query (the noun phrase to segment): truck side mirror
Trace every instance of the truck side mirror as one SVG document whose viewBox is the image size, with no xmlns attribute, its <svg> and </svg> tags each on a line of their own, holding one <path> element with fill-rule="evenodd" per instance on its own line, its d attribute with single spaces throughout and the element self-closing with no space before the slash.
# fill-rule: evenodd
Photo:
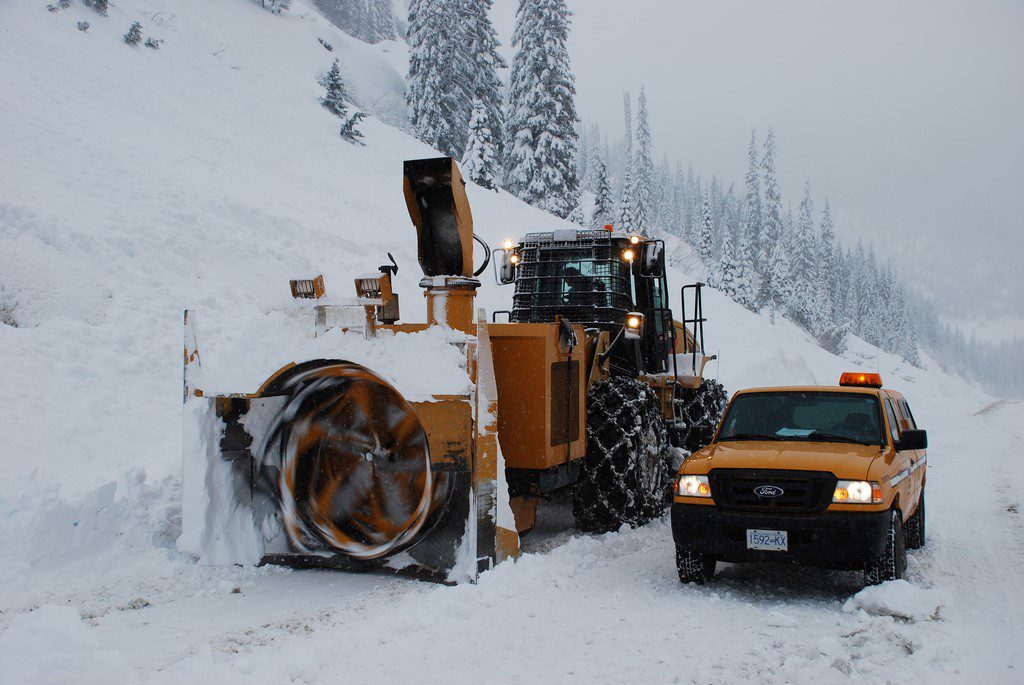
<svg viewBox="0 0 1024 685">
<path fill-rule="evenodd" d="M 641 251 L 640 262 L 640 275 L 646 277 L 659 277 L 664 271 L 664 265 L 665 261 L 663 244 L 659 241 L 646 243 Z"/>
<path fill-rule="evenodd" d="M 923 450 L 927 449 L 927 431 L 919 429 L 908 429 L 901 432 L 899 447 L 900 450 Z"/>
</svg>

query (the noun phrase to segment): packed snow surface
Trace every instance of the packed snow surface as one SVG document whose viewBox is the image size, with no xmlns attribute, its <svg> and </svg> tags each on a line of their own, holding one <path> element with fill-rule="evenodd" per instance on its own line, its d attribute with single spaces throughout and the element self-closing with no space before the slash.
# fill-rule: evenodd
<svg viewBox="0 0 1024 685">
<path fill-rule="evenodd" d="M 24 0 L 0 8 L 0 141 L 0 313 L 2 462 L 0 497 L 0 671 L 5 682 L 457 682 L 739 682 L 1021 682 L 1024 534 L 1021 494 L 1024 405 L 994 400 L 934 368 L 915 369 L 855 339 L 843 358 L 825 353 L 793 324 L 748 312 L 711 290 L 706 297 L 710 369 L 730 390 L 751 385 L 833 383 L 846 368 L 880 369 L 888 384 L 905 392 L 929 435 L 928 546 L 911 552 L 907 581 L 863 590 L 859 575 L 768 565 L 723 567 L 709 587 L 679 585 L 667 522 L 596 536 L 573 534 L 564 502 L 548 506 L 522 557 L 484 574 L 476 586 L 444 587 L 386 576 L 201 565 L 175 548 L 181 525 L 181 310 L 195 307 L 201 334 L 211 340 L 206 366 L 228 390 L 243 391 L 292 356 L 326 353 L 333 338 L 307 338 L 286 315 L 289 279 L 324 273 L 330 294 L 350 298 L 353 278 L 396 256 L 404 320 L 424 320 L 414 237 L 400 189 L 401 160 L 437 154 L 376 118 L 365 120 L 366 147 L 349 145 L 337 136 L 338 123 L 317 104 L 317 77 L 339 55 L 359 101 L 384 120 L 401 98 L 402 48 L 394 42 L 370 47 L 341 34 L 301 1 L 278 17 L 249 0 L 120 0 L 105 19 L 80 3 L 51 14 L 42 0 Z M 469 187 L 477 231 L 489 242 L 563 224 L 507 196 Z M 387 367 L 370 347 L 351 353 L 412 394 L 466 383 L 464 372 L 438 377 L 435 356 L 451 348 L 427 337 L 421 352 Z M 672 246 L 675 286 L 705 275 L 687 247 Z M 120 38 L 133 20 L 164 43 L 159 51 L 126 45 Z M 490 310 L 507 308 L 511 294 L 486 277 L 478 303 Z"/>
</svg>

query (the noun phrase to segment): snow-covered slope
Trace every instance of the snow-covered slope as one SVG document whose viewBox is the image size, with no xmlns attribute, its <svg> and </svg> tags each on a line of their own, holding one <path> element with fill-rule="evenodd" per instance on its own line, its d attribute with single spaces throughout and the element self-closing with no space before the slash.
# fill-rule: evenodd
<svg viewBox="0 0 1024 685">
<path fill-rule="evenodd" d="M 756 315 L 712 291 L 706 297 L 708 347 L 720 357 L 712 368 L 729 388 L 775 383 L 833 382 L 844 368 L 878 368 L 915 403 L 915 414 L 932 432 L 929 546 L 912 557 L 911 579 L 925 599 L 894 587 L 890 597 L 864 597 L 842 610 L 856 580 L 842 574 L 727 568 L 712 588 L 680 587 L 673 576 L 670 535 L 665 524 L 598 537 L 561 535 L 468 588 L 441 588 L 388 578 L 198 566 L 173 548 L 180 526 L 181 311 L 196 305 L 204 334 L 228 334 L 260 325 L 288 302 L 287 279 L 324 272 L 329 289 L 347 296 L 353 276 L 375 268 L 389 251 L 397 258 L 405 319 L 422 321 L 414 238 L 400 189 L 401 160 L 435 153 L 400 131 L 372 118 L 364 122 L 365 148 L 340 140 L 336 121 L 318 105 L 317 77 L 339 55 L 360 102 L 390 121 L 401 121 L 403 50 L 397 43 L 369 47 L 340 33 L 302 1 L 275 17 L 250 0 L 120 0 L 105 19 L 81 4 L 50 14 L 41 0 L 0 5 L 0 304 L 18 326 L 0 325 L 0 435 L 0 559 L 0 671 L 21 682 L 66 676 L 112 680 L 329 681 L 358 674 L 379 682 L 414 673 L 421 680 L 682 680 L 727 682 L 742 679 L 852 678 L 922 682 L 966 673 L 1009 682 L 1024 664 L 1006 645 L 1021 638 L 1013 586 L 1021 581 L 1022 527 L 1014 484 L 1024 473 L 1013 447 L 1023 436 L 1021 405 L 997 404 L 940 371 L 919 371 L 856 340 L 844 360 L 826 353 L 790 323 Z M 469 188 L 477 230 L 491 243 L 560 222 L 501 193 Z M 134 19 L 164 43 L 159 51 L 125 45 L 120 38 Z M 511 292 L 487 283 L 478 301 L 489 309 L 506 308 Z M 702 275 L 684 249 L 672 277 L 676 286 Z M 903 601 L 913 616 L 895 621 L 884 609 Z M 29 611 L 43 604 L 69 605 L 63 610 Z M 944 605 L 937 615 L 918 607 Z"/>
</svg>

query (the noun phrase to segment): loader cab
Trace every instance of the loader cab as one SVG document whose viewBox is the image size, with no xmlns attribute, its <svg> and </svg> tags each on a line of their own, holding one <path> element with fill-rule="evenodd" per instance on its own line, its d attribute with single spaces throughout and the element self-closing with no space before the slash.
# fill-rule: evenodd
<svg viewBox="0 0 1024 685">
<path fill-rule="evenodd" d="M 513 304 L 509 320 L 516 323 L 549 323 L 560 317 L 588 328 L 607 331 L 613 336 L 622 328 L 629 312 L 637 311 L 644 315 L 644 332 L 637 345 L 624 345 L 612 355 L 612 367 L 620 373 L 631 375 L 671 372 L 670 359 L 674 345 L 675 335 L 669 303 L 663 243 L 608 230 L 586 230 L 569 229 L 527 234 L 516 248 L 517 260 Z"/>
</svg>

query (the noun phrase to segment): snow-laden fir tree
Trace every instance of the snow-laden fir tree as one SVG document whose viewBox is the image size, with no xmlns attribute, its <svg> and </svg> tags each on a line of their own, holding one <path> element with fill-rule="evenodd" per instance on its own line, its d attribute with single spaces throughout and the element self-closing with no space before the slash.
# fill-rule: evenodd
<svg viewBox="0 0 1024 685">
<path fill-rule="evenodd" d="M 710 264 L 712 256 L 713 240 L 713 226 L 711 204 L 709 192 L 706 188 L 703 195 L 701 214 L 701 220 L 697 245 L 697 250 L 699 255 L 706 264 Z"/>
<path fill-rule="evenodd" d="M 460 159 L 465 149 L 473 98 L 474 68 L 472 59 L 465 47 L 466 36 L 463 30 L 463 0 L 410 0 L 408 33 L 409 51 L 409 68 L 406 79 L 406 98 L 410 125 L 416 137 L 445 154 Z"/>
<path fill-rule="evenodd" d="M 566 218 L 567 220 L 580 226 L 585 226 L 586 222 L 585 214 L 582 205 L 578 203 Z"/>
<path fill-rule="evenodd" d="M 368 0 L 368 10 L 367 15 L 370 32 L 366 42 L 375 43 L 390 40 L 394 40 L 397 36 L 393 4 L 391 0 Z"/>
<path fill-rule="evenodd" d="M 504 154 L 504 144 L 502 137 L 504 114 L 501 90 L 502 86 L 499 70 L 507 68 L 507 64 L 498 52 L 499 43 L 496 32 L 490 18 L 492 0 L 461 0 L 464 4 L 462 27 L 467 35 L 468 53 L 472 62 L 472 96 L 474 101 L 479 100 L 485 108 L 492 138 L 488 143 L 493 150 L 497 166 L 494 173 L 496 181 Z"/>
<path fill-rule="evenodd" d="M 489 189 L 495 189 L 496 177 L 498 170 L 497 157 L 494 145 L 495 139 L 488 114 L 487 108 L 482 100 L 476 99 L 474 104 L 469 126 L 469 136 L 466 151 L 462 159 L 461 168 L 465 177 L 483 187 Z"/>
<path fill-rule="evenodd" d="M 758 295 L 760 288 L 760 277 L 754 266 L 753 256 L 755 251 L 751 234 L 740 227 L 738 234 L 738 241 L 736 249 L 736 258 L 738 269 L 736 280 L 736 289 L 735 300 L 752 311 L 756 311 L 758 304 Z"/>
<path fill-rule="evenodd" d="M 806 182 L 790 249 L 791 259 L 791 273 L 794 294 L 793 313 L 798 321 L 814 333 L 826 314 L 821 310 L 823 300 L 817 296 L 820 291 L 817 275 L 818 244 L 814 226 L 814 205 L 810 190 L 810 183 Z"/>
<path fill-rule="evenodd" d="M 592 226 L 599 227 L 614 223 L 614 204 L 606 166 L 602 158 L 598 156 L 593 161 L 593 173 L 596 179 L 595 203 L 591 221 Z"/>
<path fill-rule="evenodd" d="M 733 229 L 727 225 L 723 225 L 723 231 L 724 235 L 719 257 L 713 266 L 709 278 L 709 284 L 720 290 L 731 298 L 736 299 L 738 268 L 736 257 L 735 243 L 733 239 Z"/>
<path fill-rule="evenodd" d="M 573 161 L 576 155 L 578 118 L 575 105 L 575 82 L 566 45 L 571 14 L 563 0 L 522 0 L 519 5 L 512 43 L 516 49 L 511 71 L 507 125 L 507 161 L 504 182 L 507 189 L 522 200 L 566 218 L 579 202 L 579 184 Z"/>
<path fill-rule="evenodd" d="M 673 224 L 673 202 L 672 175 L 667 156 L 665 155 L 655 174 L 656 179 L 654 188 L 653 203 L 653 214 L 652 225 L 664 230 Z"/>
<path fill-rule="evenodd" d="M 638 104 L 637 139 L 632 180 L 634 187 L 633 195 L 635 228 L 643 235 L 648 235 L 653 217 L 653 190 L 655 182 L 655 170 L 652 155 L 652 142 L 645 89 L 641 87 Z"/>
<path fill-rule="evenodd" d="M 748 165 L 745 177 L 745 198 L 740 229 L 740 243 L 746 240 L 750 248 L 748 265 L 755 270 L 760 270 L 758 244 L 762 221 L 762 211 L 760 173 L 760 165 L 758 155 L 756 129 L 751 134 L 751 138 L 748 150 Z"/>
<path fill-rule="evenodd" d="M 138 45 L 142 39 L 142 25 L 137 21 L 133 22 L 128 31 L 123 37 L 124 42 L 130 45 Z"/>
<path fill-rule="evenodd" d="M 356 126 L 365 117 L 364 113 L 356 111 L 350 113 L 348 106 L 350 100 L 347 87 L 341 72 L 339 59 L 335 58 L 330 69 L 320 80 L 320 84 L 326 89 L 319 103 L 330 112 L 342 120 L 340 131 L 341 137 L 351 142 L 359 142 L 362 137 Z"/>
<path fill-rule="evenodd" d="M 616 226 L 619 230 L 626 231 L 634 231 L 634 216 L 633 191 L 634 185 L 632 182 L 632 170 L 629 165 L 624 168 L 622 183 L 623 185 L 623 191 L 621 196 L 619 202 Z"/>
<path fill-rule="evenodd" d="M 84 4 L 88 7 L 91 7 L 102 16 L 107 16 L 109 9 L 109 0 L 84 0 Z"/>
<path fill-rule="evenodd" d="M 762 306 L 768 306 L 772 311 L 784 312 L 793 298 L 789 259 L 783 241 L 779 240 L 775 244 L 767 263 L 769 268 L 762 277 L 760 294 L 759 299 Z"/>
<path fill-rule="evenodd" d="M 766 267 L 771 259 L 772 252 L 783 237 L 782 208 L 782 202 L 776 175 L 775 156 L 776 143 L 773 131 L 770 127 L 766 137 L 761 165 L 764 197 L 762 209 L 762 221 L 761 228 L 758 238 L 758 254 L 757 261 L 759 265 L 766 274 L 770 266 Z"/>
</svg>

